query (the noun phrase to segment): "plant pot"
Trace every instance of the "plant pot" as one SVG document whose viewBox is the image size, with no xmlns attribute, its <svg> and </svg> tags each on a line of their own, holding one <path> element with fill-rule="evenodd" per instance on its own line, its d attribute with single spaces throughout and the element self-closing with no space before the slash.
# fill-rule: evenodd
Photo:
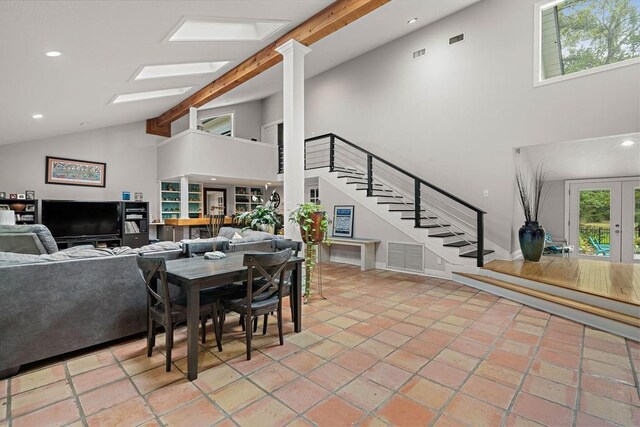
<svg viewBox="0 0 640 427">
<path fill-rule="evenodd" d="M 523 257 L 527 261 L 531 261 L 538 262 L 542 255 L 544 247 L 545 237 L 545 230 L 540 226 L 538 222 L 533 221 L 524 223 L 526 224 L 520 228 L 518 233 L 520 245 Z"/>
<path fill-rule="evenodd" d="M 318 244 L 324 241 L 324 233 L 321 229 L 321 223 L 325 216 L 325 212 L 315 212 L 311 214 L 311 219 L 313 222 L 308 238 L 302 226 L 300 228 L 301 235 L 302 239 L 305 244 Z"/>
<path fill-rule="evenodd" d="M 256 228 L 257 226 L 258 231 L 261 231 L 266 232 L 271 234 L 275 234 L 275 228 L 273 225 L 265 224 L 257 224 Z"/>
</svg>

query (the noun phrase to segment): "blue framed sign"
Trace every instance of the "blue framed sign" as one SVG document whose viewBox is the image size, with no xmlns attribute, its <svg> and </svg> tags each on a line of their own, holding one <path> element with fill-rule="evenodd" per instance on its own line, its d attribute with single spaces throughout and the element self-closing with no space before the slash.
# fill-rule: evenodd
<svg viewBox="0 0 640 427">
<path fill-rule="evenodd" d="M 343 205 L 341 206 L 334 206 L 333 231 L 333 237 L 344 237 L 353 238 L 354 211 L 354 205 Z"/>
</svg>

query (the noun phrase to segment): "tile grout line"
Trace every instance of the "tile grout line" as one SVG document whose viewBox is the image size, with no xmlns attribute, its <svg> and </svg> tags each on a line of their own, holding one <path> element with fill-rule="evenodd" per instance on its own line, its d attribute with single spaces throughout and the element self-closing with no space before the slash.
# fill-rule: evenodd
<svg viewBox="0 0 640 427">
<path fill-rule="evenodd" d="M 62 362 L 65 371 L 65 375 L 72 392 L 74 400 L 78 408 L 80 416 L 80 420 L 84 426 L 88 426 L 88 422 L 86 420 L 86 416 L 83 409 L 80 401 L 79 396 L 72 381 L 72 377 L 68 368 L 66 360 Z"/>
<path fill-rule="evenodd" d="M 627 350 L 627 354 L 629 358 L 630 363 L 633 377 L 635 382 L 635 388 L 638 395 L 640 398 L 640 384 L 637 369 L 636 371 L 633 355 L 630 348 L 629 343 L 630 340 L 625 338 L 625 345 Z"/>
<path fill-rule="evenodd" d="M 578 369 L 578 380 L 576 398 L 576 406 L 574 410 L 573 419 L 573 427 L 576 427 L 577 421 L 577 417 L 580 410 L 580 404 L 582 393 L 582 370 L 584 362 L 585 337 L 586 335 L 586 324 L 582 329 L 582 333 L 580 345 L 580 355 Z"/>
<path fill-rule="evenodd" d="M 7 405 L 6 411 L 7 423 L 8 427 L 12 427 L 13 422 L 12 421 L 13 418 L 11 413 L 12 397 L 13 399 L 12 390 L 13 377 L 9 377 L 7 380 L 7 397 L 6 401 Z"/>
</svg>

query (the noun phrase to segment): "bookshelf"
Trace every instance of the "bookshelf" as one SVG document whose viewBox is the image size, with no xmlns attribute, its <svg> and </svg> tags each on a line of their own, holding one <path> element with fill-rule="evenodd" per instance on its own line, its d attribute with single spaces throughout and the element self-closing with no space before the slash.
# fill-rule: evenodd
<svg viewBox="0 0 640 427">
<path fill-rule="evenodd" d="M 161 182 L 160 201 L 161 199 L 161 219 L 176 218 L 180 218 L 180 182 Z"/>
<path fill-rule="evenodd" d="M 149 234 L 148 230 L 149 218 L 148 202 L 132 202 L 124 201 L 122 204 L 122 245 L 134 248 L 143 246 L 149 244 Z"/>
<path fill-rule="evenodd" d="M 264 189 L 261 187 L 252 187 L 236 186 L 234 198 L 235 204 L 235 214 L 239 214 L 245 212 L 254 210 L 259 205 L 264 203 Z"/>
<path fill-rule="evenodd" d="M 16 224 L 36 224 L 38 221 L 38 201 L 35 199 L 0 199 L 0 209 L 15 211 Z M 16 209 L 20 207 L 20 211 Z"/>
<path fill-rule="evenodd" d="M 189 218 L 202 218 L 203 212 L 203 201 L 202 184 L 192 183 L 188 183 L 188 214 Z"/>
</svg>

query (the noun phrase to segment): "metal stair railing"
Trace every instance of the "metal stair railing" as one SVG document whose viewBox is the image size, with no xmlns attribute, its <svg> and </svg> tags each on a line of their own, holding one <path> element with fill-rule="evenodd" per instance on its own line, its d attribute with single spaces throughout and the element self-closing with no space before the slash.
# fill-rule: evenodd
<svg viewBox="0 0 640 427">
<path fill-rule="evenodd" d="M 342 169 L 346 172 L 356 164 L 357 170 L 364 174 L 361 179 L 366 179 L 367 190 L 367 196 L 375 196 L 374 182 L 388 187 L 392 192 L 403 197 L 396 199 L 402 204 L 412 208 L 414 213 L 415 226 L 419 228 L 422 224 L 422 212 L 432 212 L 437 218 L 436 225 L 440 219 L 450 222 L 448 216 L 469 227 L 470 231 L 453 224 L 446 225 L 471 237 L 475 234 L 477 267 L 482 267 L 484 263 L 484 219 L 485 211 L 433 184 L 401 168 L 371 152 L 333 133 L 322 134 L 305 140 L 305 170 L 328 167 L 331 172 Z M 393 176 L 395 172 L 402 183 L 394 182 L 385 175 Z M 439 206 L 428 200 L 429 198 L 443 205 Z M 459 237 L 461 241 L 472 242 L 464 237 Z M 460 214 L 470 219 L 466 221 L 460 218 Z M 439 197 L 435 197 L 427 192 L 435 192 Z M 277 169 L 282 170 L 281 158 Z M 440 196 L 444 196 L 447 201 L 441 200 Z M 435 210 L 447 215 L 437 214 Z M 457 211 L 457 215 L 450 211 Z"/>
</svg>

